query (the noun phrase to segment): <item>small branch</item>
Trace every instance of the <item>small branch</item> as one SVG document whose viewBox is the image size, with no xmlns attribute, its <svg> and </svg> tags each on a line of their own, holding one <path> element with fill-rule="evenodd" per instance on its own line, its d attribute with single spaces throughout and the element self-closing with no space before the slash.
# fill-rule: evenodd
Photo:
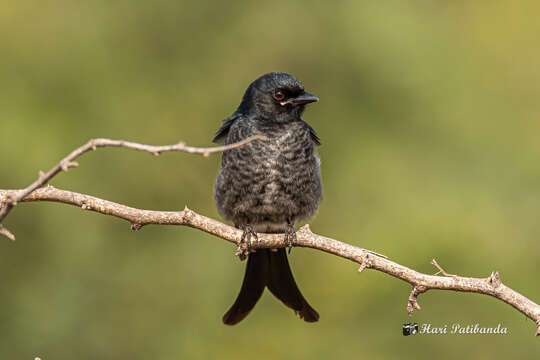
<svg viewBox="0 0 540 360">
<path fill-rule="evenodd" d="M 427 291 L 427 287 L 426 286 L 418 285 L 414 285 L 408 299 L 407 310 L 409 316 L 412 316 L 414 310 L 421 310 L 421 308 L 417 301 L 418 299 L 418 295 Z"/>
<path fill-rule="evenodd" d="M 457 275 L 447 273 L 437 262 L 435 259 L 432 259 L 431 264 L 434 265 L 439 271 L 434 275 L 439 275 L 437 274 L 441 273 L 445 276 L 450 277 L 456 277 Z"/>
<path fill-rule="evenodd" d="M 39 171 L 38 178 L 26 188 L 10 193 L 10 195 L 2 198 L 0 204 L 0 224 L 16 204 L 35 190 L 48 183 L 47 182 L 61 171 L 66 171 L 79 165 L 74 160 L 83 154 L 91 150 L 95 150 L 100 147 L 121 147 L 148 152 L 156 156 L 163 152 L 174 151 L 178 151 L 202 155 L 206 157 L 213 153 L 221 152 L 242 146 L 254 140 L 267 140 L 265 136 L 256 135 L 236 143 L 228 145 L 215 147 L 196 147 L 188 146 L 181 142 L 173 145 L 155 146 L 120 140 L 115 140 L 103 138 L 92 139 L 80 147 L 73 151 L 46 173 Z M 14 236 L 4 227 L 0 234 L 8 237 L 13 240 Z"/>
</svg>

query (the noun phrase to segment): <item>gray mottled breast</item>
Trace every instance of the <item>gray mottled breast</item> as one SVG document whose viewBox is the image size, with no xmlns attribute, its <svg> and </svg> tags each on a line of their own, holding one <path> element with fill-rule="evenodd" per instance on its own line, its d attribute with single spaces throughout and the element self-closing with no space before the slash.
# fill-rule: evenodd
<svg viewBox="0 0 540 360">
<path fill-rule="evenodd" d="M 294 221 L 311 217 L 315 212 L 322 195 L 322 190 L 319 159 L 314 153 L 314 145 L 307 124 L 300 120 L 291 123 L 266 125 L 261 122 L 240 116 L 230 128 L 226 143 L 233 143 L 256 134 L 266 135 L 270 140 L 262 141 L 256 140 L 242 147 L 224 152 L 222 159 L 222 167 L 215 182 L 214 195 L 220 214 L 225 218 L 232 221 L 238 226 L 249 224 L 254 225 L 259 231 L 270 232 L 283 232 L 288 221 Z"/>
</svg>

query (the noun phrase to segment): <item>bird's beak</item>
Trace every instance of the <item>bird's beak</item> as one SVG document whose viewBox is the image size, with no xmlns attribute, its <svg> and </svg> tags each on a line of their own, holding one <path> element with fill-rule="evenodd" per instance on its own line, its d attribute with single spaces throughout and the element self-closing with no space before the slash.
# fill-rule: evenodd
<svg viewBox="0 0 540 360">
<path fill-rule="evenodd" d="M 287 100 L 280 103 L 283 107 L 284 106 L 288 104 L 299 105 L 306 104 L 319 101 L 319 99 L 317 96 L 307 93 L 302 93 L 304 94 L 298 96 L 294 98 L 291 98 Z"/>
<path fill-rule="evenodd" d="M 319 102 L 319 98 L 316 96 L 309 93 L 305 93 L 295 98 L 291 99 L 293 104 L 305 104 L 315 102 Z"/>
</svg>

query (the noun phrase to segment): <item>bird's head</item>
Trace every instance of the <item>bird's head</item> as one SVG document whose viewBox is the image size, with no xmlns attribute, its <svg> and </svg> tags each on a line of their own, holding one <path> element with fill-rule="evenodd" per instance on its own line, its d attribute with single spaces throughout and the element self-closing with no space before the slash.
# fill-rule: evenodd
<svg viewBox="0 0 540 360">
<path fill-rule="evenodd" d="M 303 84 L 297 79 L 291 75 L 279 72 L 273 72 L 264 75 L 255 80 L 248 88 L 237 111 L 247 115 L 260 115 L 266 119 L 277 122 L 286 122 L 293 121 L 300 118 L 305 108 L 306 104 L 319 101 L 318 97 L 305 92 Z"/>
</svg>

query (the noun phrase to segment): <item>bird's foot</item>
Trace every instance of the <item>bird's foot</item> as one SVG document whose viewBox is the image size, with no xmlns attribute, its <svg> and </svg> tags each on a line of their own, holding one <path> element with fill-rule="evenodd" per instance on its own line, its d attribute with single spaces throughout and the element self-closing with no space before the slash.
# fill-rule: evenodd
<svg viewBox="0 0 540 360">
<path fill-rule="evenodd" d="M 247 256 L 251 251 L 251 242 L 252 236 L 257 242 L 258 238 L 257 234 L 254 230 L 250 225 L 242 226 L 243 231 L 237 251 L 235 255 L 239 257 L 241 260 L 245 260 Z"/>
<path fill-rule="evenodd" d="M 292 247 L 297 245 L 297 238 L 294 226 L 291 222 L 289 222 L 285 234 L 285 242 L 287 243 L 288 247 L 288 253 L 290 254 Z"/>
</svg>

